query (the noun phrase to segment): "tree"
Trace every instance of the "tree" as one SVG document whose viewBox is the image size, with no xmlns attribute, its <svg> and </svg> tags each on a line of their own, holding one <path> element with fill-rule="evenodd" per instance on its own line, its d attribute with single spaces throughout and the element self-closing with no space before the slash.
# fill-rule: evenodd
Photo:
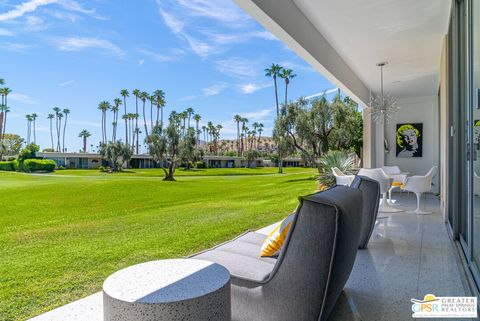
<svg viewBox="0 0 480 321">
<path fill-rule="evenodd" d="M 263 123 L 259 123 L 258 126 L 258 132 L 257 147 L 256 147 L 258 150 L 259 146 L 261 139 L 261 135 L 263 131 L 264 125 Z"/>
<path fill-rule="evenodd" d="M 189 127 L 186 131 L 186 132 L 185 136 L 181 138 L 179 146 L 179 153 L 180 159 L 184 162 L 186 170 L 190 169 L 190 165 L 193 161 L 195 156 L 195 150 L 196 140 L 195 131 L 193 128 Z"/>
<path fill-rule="evenodd" d="M 236 122 L 237 128 L 237 156 L 240 156 L 240 122 L 242 121 L 242 117 L 238 114 L 234 116 L 234 121 Z"/>
<path fill-rule="evenodd" d="M 59 151 L 60 151 L 59 142 L 59 136 L 60 138 L 59 130 L 60 132 L 59 125 L 59 114 L 61 113 L 61 109 L 58 107 L 54 107 L 53 110 L 55 113 L 55 124 L 57 140 L 57 146 L 56 150 Z"/>
<path fill-rule="evenodd" d="M 33 119 L 31 115 L 29 114 L 25 116 L 25 117 L 27 121 L 27 145 L 31 144 L 30 143 L 31 133 L 31 123 Z"/>
<path fill-rule="evenodd" d="M 133 151 L 129 145 L 121 142 L 120 140 L 115 142 L 110 142 L 105 144 L 101 144 L 100 147 L 99 152 L 104 159 L 109 163 L 112 172 L 116 172 L 121 170 L 122 165 L 127 162 L 129 162 L 133 154 Z"/>
<path fill-rule="evenodd" d="M 84 129 L 79 133 L 79 137 L 83 139 L 83 152 L 86 153 L 87 149 L 87 138 L 91 136 L 91 134 L 88 130 Z"/>
<path fill-rule="evenodd" d="M 64 117 L 63 113 L 60 112 L 57 116 L 58 117 L 59 129 L 57 143 L 57 150 L 60 151 L 61 151 L 61 145 L 60 140 L 62 124 L 62 118 Z"/>
<path fill-rule="evenodd" d="M 143 115 L 144 123 L 145 133 L 147 137 L 148 135 L 147 121 L 146 118 L 145 105 L 146 101 L 149 97 L 148 93 L 144 91 L 140 93 L 140 98 L 143 104 L 142 111 L 143 109 Z M 138 155 L 138 151 L 137 149 L 137 153 Z"/>
<path fill-rule="evenodd" d="M 248 131 L 248 127 L 246 127 L 246 123 L 248 123 L 248 119 L 246 118 L 241 118 L 242 127 L 241 138 L 241 155 L 243 156 L 245 148 L 244 139 L 242 138 L 246 137 L 246 132 Z"/>
<path fill-rule="evenodd" d="M 337 95 L 332 104 L 334 124 L 335 125 L 329 137 L 329 149 L 340 150 L 348 152 L 354 152 L 358 155 L 361 155 L 361 150 L 363 146 L 363 120 L 362 113 L 358 111 L 358 105 L 351 99 L 347 96 L 343 101 L 339 95 Z"/>
<path fill-rule="evenodd" d="M 159 163 L 165 174 L 164 181 L 175 181 L 174 175 L 176 166 L 179 160 L 181 135 L 180 128 L 180 119 L 175 115 L 170 115 L 169 119 L 169 123 L 165 131 L 162 131 L 161 126 L 156 126 L 152 132 L 147 138 L 146 141 L 149 147 L 149 153 L 156 162 Z"/>
<path fill-rule="evenodd" d="M 118 121 L 119 107 L 121 104 L 122 106 L 122 100 L 118 98 L 115 98 L 113 103 L 114 103 L 111 109 L 112 110 L 114 115 L 113 116 L 114 122 L 111 124 L 113 124 L 112 133 L 112 141 L 116 141 L 116 137 Z"/>
<path fill-rule="evenodd" d="M 0 129 L 0 141 L 1 141 L 6 132 L 7 116 L 7 115 L 10 111 L 10 107 L 6 105 L 0 105 L 0 112 L 3 112 L 4 115 L 3 120 L 3 131 L 2 133 L 2 129 Z M 0 126 L 0 128 L 2 128 L 2 126 Z"/>
<path fill-rule="evenodd" d="M 157 110 L 156 121 L 156 126 L 160 125 L 161 128 L 163 128 L 163 109 L 166 103 L 165 100 L 165 93 L 161 90 L 156 90 L 154 93 L 154 94 L 156 101 Z M 159 111 L 161 113 L 160 124 L 159 121 Z"/>
<path fill-rule="evenodd" d="M 279 75 L 279 76 L 285 80 L 285 100 L 284 102 L 286 106 L 288 103 L 288 86 L 290 82 L 290 78 L 291 79 L 297 76 L 294 74 L 292 69 L 282 69 Z"/>
<path fill-rule="evenodd" d="M 278 92 L 277 87 L 277 77 L 283 68 L 280 65 L 272 63 L 272 64 L 269 68 L 265 69 L 265 76 L 270 77 L 272 77 L 274 82 L 275 97 L 276 107 L 276 113 L 278 118 L 279 112 Z"/>
<path fill-rule="evenodd" d="M 140 90 L 136 89 L 135 88 L 132 92 L 135 97 L 135 102 L 136 106 L 135 113 L 135 128 L 133 132 L 133 136 L 132 143 L 133 146 L 136 146 L 136 154 L 138 154 L 139 141 L 138 136 L 138 131 L 139 133 L 138 126 L 138 100 L 140 96 L 141 93 Z M 135 141 L 136 140 L 135 144 L 133 141 Z"/>
<path fill-rule="evenodd" d="M 185 112 L 187 113 L 188 121 L 188 128 L 190 128 L 190 121 L 191 117 L 194 113 L 194 112 L 193 108 L 189 107 L 190 108 L 187 108 Z"/>
<path fill-rule="evenodd" d="M 18 135 L 14 134 L 5 134 L 3 137 L 3 142 L 7 147 L 7 151 L 6 155 L 12 155 L 10 156 L 16 155 L 19 153 L 25 140 Z"/>
<path fill-rule="evenodd" d="M 55 116 L 54 114 L 48 114 L 47 118 L 49 121 L 50 132 L 51 140 L 51 146 L 52 150 L 54 150 L 54 146 L 53 133 L 53 120 Z"/>
<path fill-rule="evenodd" d="M 8 107 L 7 98 L 7 96 L 11 93 L 11 89 L 6 87 L 4 88 L 0 88 L 1 102 L 1 106 Z M 1 110 L 0 111 L 0 135 L 4 135 L 2 134 L 5 133 L 4 125 L 5 126 L 6 113 L 5 109 Z M 0 85 L 4 85 L 2 84 L 4 83 L 0 84 Z"/>
<path fill-rule="evenodd" d="M 33 130 L 34 144 L 36 144 L 36 118 L 39 116 L 35 113 L 32 113 L 31 116 L 31 121 L 33 124 Z"/>
<path fill-rule="evenodd" d="M 107 101 L 103 101 L 99 103 L 98 109 L 101 110 L 102 114 L 101 113 L 102 119 L 102 144 L 105 144 L 107 141 L 106 121 L 106 113 L 111 107 L 110 103 Z"/>
<path fill-rule="evenodd" d="M 199 139 L 200 132 L 199 129 L 199 123 L 201 119 L 201 116 L 199 114 L 195 114 L 193 117 L 196 123 L 196 131 L 195 129 L 196 135 L 196 148 L 198 151 Z"/>
<path fill-rule="evenodd" d="M 32 144 L 28 144 L 24 149 L 19 152 L 18 156 L 18 160 L 21 165 L 20 168 L 22 168 L 23 164 L 23 162 L 27 159 L 32 159 L 36 158 L 36 154 L 40 149 L 38 145 L 31 143 Z"/>
<path fill-rule="evenodd" d="M 63 132 L 63 147 L 62 151 L 65 152 L 66 152 L 65 145 L 65 138 L 66 130 L 68 115 L 70 112 L 70 110 L 68 109 L 63 109 L 63 113 L 65 116 Z"/>
<path fill-rule="evenodd" d="M 254 150 L 250 150 L 246 152 L 246 167 L 252 167 L 252 163 L 260 156 L 260 153 L 258 151 Z"/>
<path fill-rule="evenodd" d="M 127 145 L 128 143 L 128 121 L 127 112 L 126 97 L 129 97 L 129 93 L 127 89 L 124 89 L 120 91 L 121 96 L 123 97 L 124 113 L 123 117 L 122 117 L 125 121 L 125 141 Z"/>
</svg>

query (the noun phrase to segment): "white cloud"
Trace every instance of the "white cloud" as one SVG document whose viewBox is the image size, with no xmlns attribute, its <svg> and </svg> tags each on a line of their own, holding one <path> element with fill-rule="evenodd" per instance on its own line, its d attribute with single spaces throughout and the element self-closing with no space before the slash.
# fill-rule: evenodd
<svg viewBox="0 0 480 321">
<path fill-rule="evenodd" d="M 186 35 L 184 35 L 184 37 L 187 41 L 191 49 L 199 56 L 203 58 L 204 58 L 212 54 L 219 53 L 223 51 L 224 50 L 214 46 L 202 41 L 200 41 L 190 36 Z"/>
<path fill-rule="evenodd" d="M 144 64 L 145 60 L 141 59 L 138 61 L 138 65 L 141 66 Z"/>
<path fill-rule="evenodd" d="M 204 94 L 204 96 L 212 96 L 220 94 L 223 90 L 227 88 L 227 84 L 221 83 L 223 84 L 215 84 L 213 85 L 202 89 Z"/>
<path fill-rule="evenodd" d="M 231 1 L 217 0 L 178 0 L 178 2 L 189 15 L 212 19 L 231 25 L 242 23 L 242 26 L 251 19 L 235 5 Z"/>
<path fill-rule="evenodd" d="M 245 94 L 251 94 L 259 90 L 273 86 L 272 84 L 261 84 L 249 83 L 240 86 L 240 91 Z"/>
<path fill-rule="evenodd" d="M 60 87 L 62 87 L 70 85 L 74 83 L 76 81 L 74 80 L 69 80 L 67 81 L 61 82 L 57 84 Z"/>
<path fill-rule="evenodd" d="M 173 33 L 178 34 L 182 32 L 183 31 L 184 23 L 178 19 L 173 15 L 168 13 L 161 8 L 161 4 L 160 0 L 157 0 L 157 4 L 159 9 L 159 12 L 163 19 L 167 27 L 170 28 Z"/>
<path fill-rule="evenodd" d="M 30 47 L 32 46 L 20 43 L 14 43 L 8 42 L 10 43 L 3 43 L 0 47 L 6 50 L 15 52 L 20 53 L 28 53 L 28 49 L 32 48 Z"/>
<path fill-rule="evenodd" d="M 138 49 L 138 52 L 142 54 L 150 57 L 159 62 L 165 62 L 172 61 L 178 59 L 179 56 L 183 55 L 184 51 L 180 49 L 176 49 L 172 50 L 172 53 L 168 55 L 158 53 L 145 49 Z"/>
<path fill-rule="evenodd" d="M 39 7 L 47 5 L 54 3 L 55 3 L 59 0 L 31 0 L 24 2 L 15 6 L 15 8 L 11 10 L 4 13 L 0 14 L 0 21 L 5 21 L 15 19 L 20 17 L 27 13 L 33 12 Z"/>
<path fill-rule="evenodd" d="M 9 30 L 2 28 L 0 28 L 0 36 L 14 36 L 15 34 L 15 33 Z"/>
<path fill-rule="evenodd" d="M 81 51 L 81 50 L 94 48 L 95 49 L 100 49 L 105 52 L 118 56 L 124 56 L 125 52 L 120 48 L 111 42 L 110 41 L 98 38 L 78 37 L 72 37 L 70 38 L 57 38 L 56 42 L 58 49 L 62 51 Z"/>
<path fill-rule="evenodd" d="M 227 75 L 237 78 L 248 78 L 253 77 L 257 75 L 257 69 L 254 63 L 250 60 L 238 57 L 233 57 L 223 60 L 219 60 L 215 62 L 215 66 L 217 70 Z"/>
<path fill-rule="evenodd" d="M 266 120 L 270 120 L 271 119 L 271 115 L 274 110 L 274 108 L 269 108 L 271 109 L 263 109 L 255 111 L 243 113 L 240 113 L 241 116 L 247 118 L 250 122 Z"/>
<path fill-rule="evenodd" d="M 8 95 L 8 99 L 14 101 L 26 104 L 29 104 L 32 105 L 37 103 L 29 96 L 25 94 L 19 93 L 15 93 L 15 92 Z"/>
</svg>

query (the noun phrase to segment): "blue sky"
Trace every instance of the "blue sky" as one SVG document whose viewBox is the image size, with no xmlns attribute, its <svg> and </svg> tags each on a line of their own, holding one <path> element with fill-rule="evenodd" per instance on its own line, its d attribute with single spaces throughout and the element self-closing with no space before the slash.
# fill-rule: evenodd
<svg viewBox="0 0 480 321">
<path fill-rule="evenodd" d="M 40 115 L 37 121 L 37 141 L 43 149 L 51 144 L 47 116 L 54 106 L 71 109 L 66 142 L 67 151 L 78 151 L 83 143 L 77 134 L 84 128 L 92 133 L 89 144 L 101 141 L 99 102 L 119 97 L 119 90 L 137 88 L 151 93 L 157 89 L 165 90 L 167 103 L 165 114 L 191 107 L 202 116 L 203 121 L 223 124 L 222 139 L 235 137 L 235 127 L 232 117 L 238 113 L 254 121 L 265 123 L 265 135 L 270 135 L 274 110 L 273 81 L 264 76 L 264 69 L 274 62 L 293 69 L 298 76 L 289 85 L 289 97 L 296 98 L 323 92 L 335 88 L 293 52 L 240 9 L 232 0 L 182 0 L 172 1 L 156 0 L 118 1 L 98 0 L 26 0 L 20 1 L 0 0 L 0 76 L 13 91 L 9 96 L 10 112 L 6 131 L 26 136 L 26 114 L 34 112 Z M 131 97 L 126 106 L 133 112 L 134 101 Z M 119 135 L 123 138 L 123 127 L 119 125 Z M 280 87 L 282 98 L 284 84 Z"/>
</svg>

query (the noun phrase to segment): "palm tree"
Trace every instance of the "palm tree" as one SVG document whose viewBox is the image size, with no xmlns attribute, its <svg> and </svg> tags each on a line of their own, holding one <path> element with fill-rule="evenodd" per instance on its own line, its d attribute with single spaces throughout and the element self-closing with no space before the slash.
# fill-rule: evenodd
<svg viewBox="0 0 480 321">
<path fill-rule="evenodd" d="M 32 116 L 28 114 L 28 115 L 25 116 L 27 120 L 27 145 L 31 144 L 30 143 L 31 127 Z"/>
<path fill-rule="evenodd" d="M 272 77 L 274 81 L 275 96 L 276 106 L 276 113 L 278 118 L 279 112 L 278 94 L 277 85 L 277 77 L 283 68 L 280 65 L 272 63 L 272 66 L 271 64 L 270 68 L 265 69 L 265 76 L 270 77 Z"/>
<path fill-rule="evenodd" d="M 118 98 L 115 98 L 114 100 L 114 104 L 111 109 L 112 110 L 114 114 L 113 117 L 114 121 L 112 125 L 113 125 L 112 132 L 112 141 L 116 141 L 116 135 L 118 122 L 119 106 L 122 105 L 122 100 Z"/>
<path fill-rule="evenodd" d="M 67 123 L 68 115 L 70 112 L 70 110 L 68 109 L 63 109 L 63 113 L 65 116 L 63 132 L 63 149 L 62 149 L 64 153 L 66 151 L 65 146 L 65 136 Z"/>
<path fill-rule="evenodd" d="M 123 117 L 122 117 L 125 121 L 125 139 L 127 145 L 128 143 L 128 117 L 126 117 L 127 113 L 126 98 L 127 97 L 129 97 L 129 93 L 127 89 L 124 89 L 120 91 L 121 96 L 123 97 L 124 113 Z"/>
<path fill-rule="evenodd" d="M 140 93 L 140 98 L 143 104 L 142 110 L 143 112 L 144 125 L 146 136 L 148 136 L 148 131 L 146 118 L 145 107 L 146 100 L 149 98 L 149 94 L 146 92 L 144 91 Z M 138 152 L 137 153 L 138 155 Z"/>
<path fill-rule="evenodd" d="M 161 113 L 160 127 L 163 128 L 163 108 L 165 105 L 166 104 L 165 99 L 165 93 L 161 90 L 157 90 L 153 93 L 156 98 L 157 113 L 156 122 L 157 127 L 159 123 L 159 110 Z"/>
<path fill-rule="evenodd" d="M 50 127 L 51 144 L 51 149 L 54 150 L 54 145 L 53 134 L 52 123 L 55 116 L 54 114 L 48 114 L 47 119 L 49 119 Z"/>
<path fill-rule="evenodd" d="M 2 97 L 2 106 L 8 106 L 7 99 L 8 94 L 11 92 L 11 89 L 10 89 L 6 87 L 0 89 L 0 93 Z M 4 131 L 4 125 L 5 111 L 1 111 L 0 114 L 0 133 L 1 135 Z"/>
<path fill-rule="evenodd" d="M 79 133 L 79 136 L 77 137 L 83 138 L 83 152 L 86 153 L 87 143 L 87 138 L 91 136 L 91 134 L 88 130 L 84 129 Z"/>
<path fill-rule="evenodd" d="M 206 144 L 206 138 L 207 140 L 206 136 L 206 132 L 207 128 L 204 124 L 204 126 L 202 126 L 203 136 L 205 144 Z"/>
<path fill-rule="evenodd" d="M 135 119 L 135 129 L 133 132 L 133 138 L 131 139 L 135 140 L 136 137 L 136 154 L 138 154 L 138 135 L 135 135 L 139 133 L 138 128 L 138 116 Z M 135 111 L 135 115 L 138 115 L 138 97 L 139 98 L 141 93 L 140 90 L 136 89 L 135 88 L 132 92 L 132 93 L 135 97 L 136 108 Z"/>
<path fill-rule="evenodd" d="M 59 139 L 60 136 L 59 131 L 60 131 L 59 126 L 59 114 L 61 113 L 61 109 L 58 107 L 54 107 L 53 110 L 55 113 L 55 124 L 56 130 L 57 142 L 56 151 L 60 152 Z"/>
<path fill-rule="evenodd" d="M 148 96 L 148 100 L 150 101 L 150 128 L 152 132 L 153 130 L 153 105 L 157 104 L 156 103 L 156 98 L 153 94 L 150 96 Z"/>
<path fill-rule="evenodd" d="M 264 126 L 263 123 L 259 123 L 258 126 L 258 133 L 257 146 L 257 150 L 258 148 L 260 143 L 261 137 L 261 135 L 263 131 Z"/>
<path fill-rule="evenodd" d="M 111 107 L 109 102 L 107 101 L 103 101 L 99 103 L 98 109 L 102 111 L 102 142 L 104 145 L 107 141 L 106 121 L 106 113 Z"/>
<path fill-rule="evenodd" d="M 194 112 L 193 108 L 190 107 L 186 109 L 186 111 L 188 119 L 188 128 L 190 128 L 190 121 L 191 117 L 194 113 Z"/>
<path fill-rule="evenodd" d="M 248 129 L 249 128 L 245 126 L 248 121 L 248 119 L 246 118 L 241 118 L 242 126 L 241 149 L 242 157 L 244 152 L 244 146 L 245 148 L 243 137 L 245 137 L 245 134 Z"/>
<path fill-rule="evenodd" d="M 1 107 L 3 107 L 4 116 L 3 123 L 3 132 L 1 134 L 0 140 L 1 140 L 5 137 L 6 131 L 7 115 L 10 111 L 10 107 L 5 105 Z"/>
<path fill-rule="evenodd" d="M 252 149 L 253 147 L 253 143 L 255 143 L 257 131 L 259 127 L 259 123 L 258 122 L 254 122 L 252 125 L 253 129 L 252 134 L 253 134 L 252 141 Z"/>
<path fill-rule="evenodd" d="M 201 116 L 199 114 L 195 114 L 193 117 L 194 121 L 195 119 L 196 125 L 196 139 L 197 137 L 196 142 L 197 140 L 196 145 L 197 149 L 198 149 L 199 141 L 199 123 L 201 119 Z"/>
<path fill-rule="evenodd" d="M 240 156 L 240 123 L 242 119 L 242 117 L 238 114 L 234 116 L 234 120 L 237 124 L 237 156 Z"/>
<path fill-rule="evenodd" d="M 59 129 L 57 141 L 57 147 L 58 151 L 61 151 L 61 145 L 60 140 L 62 124 L 62 118 L 64 117 L 63 113 L 60 112 L 57 117 L 58 117 Z"/>
<path fill-rule="evenodd" d="M 297 76 L 294 74 L 292 69 L 282 69 L 281 73 L 278 75 L 285 80 L 285 108 L 287 108 L 287 101 L 288 103 L 287 97 L 288 91 L 288 87 L 290 80 Z"/>
<path fill-rule="evenodd" d="M 38 116 L 36 113 L 32 113 L 31 117 L 33 124 L 33 130 L 34 144 L 36 144 L 36 119 Z"/>
</svg>

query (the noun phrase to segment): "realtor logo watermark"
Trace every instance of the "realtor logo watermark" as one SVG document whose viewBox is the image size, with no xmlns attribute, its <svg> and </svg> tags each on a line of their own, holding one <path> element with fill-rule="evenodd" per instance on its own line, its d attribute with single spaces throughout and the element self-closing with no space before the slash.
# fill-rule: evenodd
<svg viewBox="0 0 480 321">
<path fill-rule="evenodd" d="M 423 300 L 411 299 L 412 305 L 412 318 L 477 318 L 477 297 L 437 297 L 432 294 L 425 295 Z"/>
</svg>

